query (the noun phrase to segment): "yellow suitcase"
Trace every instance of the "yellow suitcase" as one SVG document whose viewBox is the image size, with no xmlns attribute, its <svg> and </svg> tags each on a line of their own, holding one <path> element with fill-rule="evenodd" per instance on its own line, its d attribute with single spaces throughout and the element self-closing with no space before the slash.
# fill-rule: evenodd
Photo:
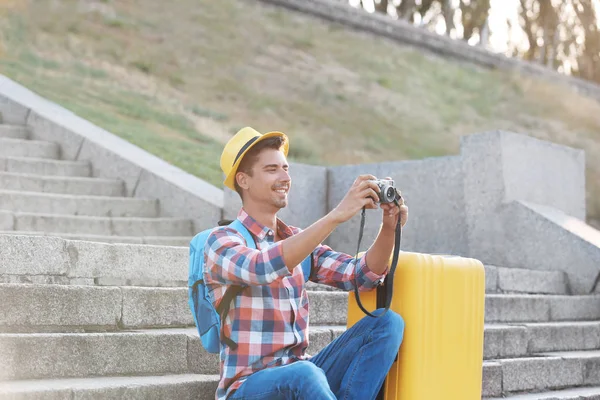
<svg viewBox="0 0 600 400">
<path fill-rule="evenodd" d="M 398 357 L 391 369 L 377 399 L 396 400 L 481 400 L 484 326 L 485 280 L 484 267 L 480 261 L 468 258 L 401 252 L 395 273 L 391 309 L 401 315 L 405 322 L 405 333 Z M 385 305 L 385 285 L 376 290 L 360 293 L 361 302 L 369 312 Z M 359 309 L 352 292 L 349 296 L 347 326 L 352 326 L 366 315 Z"/>
</svg>

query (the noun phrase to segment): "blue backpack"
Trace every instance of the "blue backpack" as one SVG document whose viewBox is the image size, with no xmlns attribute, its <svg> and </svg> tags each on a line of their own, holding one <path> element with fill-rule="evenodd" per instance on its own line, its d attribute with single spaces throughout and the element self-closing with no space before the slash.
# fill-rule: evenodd
<svg viewBox="0 0 600 400">
<path fill-rule="evenodd" d="M 237 285 L 231 285 L 226 291 L 217 308 L 214 307 L 208 290 L 204 283 L 204 252 L 206 241 L 215 228 L 211 228 L 198 233 L 190 242 L 189 274 L 188 285 L 188 302 L 203 346 L 209 353 L 220 353 L 221 342 L 235 350 L 238 344 L 225 335 L 221 336 L 221 322 L 228 314 L 232 300 L 245 289 L 245 286 Z M 238 219 L 227 225 L 241 234 L 249 248 L 256 249 L 256 244 L 251 234 Z M 306 282 L 309 280 L 313 267 L 312 254 L 301 263 Z"/>
</svg>

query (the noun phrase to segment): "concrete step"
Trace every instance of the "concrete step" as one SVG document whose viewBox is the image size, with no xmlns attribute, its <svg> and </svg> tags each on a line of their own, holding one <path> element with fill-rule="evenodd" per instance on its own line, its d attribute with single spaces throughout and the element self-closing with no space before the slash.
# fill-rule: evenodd
<svg viewBox="0 0 600 400">
<path fill-rule="evenodd" d="M 91 333 L 44 333 L 22 334 L 0 334 L 0 348 L 3 353 L 4 364 L 11 372 L 0 379 L 32 379 L 66 377 L 83 377 L 89 375 L 98 375 L 164 373 L 214 373 L 218 372 L 218 355 L 206 353 L 201 345 L 194 327 L 184 329 L 159 329 L 123 332 Z M 344 326 L 311 326 L 309 354 L 316 354 L 329 343 L 345 331 Z M 498 335 L 487 336 L 490 330 L 498 331 L 503 330 L 511 336 L 510 327 L 492 327 L 486 327 L 485 352 L 490 353 L 489 349 L 502 345 L 498 340 Z M 45 370 L 34 365 L 45 365 L 39 360 L 54 359 L 70 367 L 64 370 L 48 363 Z M 544 340 L 544 335 L 551 335 L 553 330 L 548 328 L 546 332 L 539 331 L 529 339 L 533 341 Z M 156 360 L 152 352 L 159 348 L 170 355 L 169 359 Z M 156 365 L 144 365 L 143 370 L 137 364 L 144 364 L 144 357 L 155 360 Z M 505 356 L 529 356 L 525 353 Z M 34 348 L 47 349 L 48 354 L 43 350 L 33 351 Z M 129 349 L 124 353 L 119 349 Z M 78 362 L 74 362 L 73 357 L 77 357 Z M 513 345 L 508 340 L 506 344 Z"/>
<path fill-rule="evenodd" d="M 0 127 L 0 138 L 7 138 L 24 139 L 24 140 L 29 138 L 29 130 L 26 126 L 10 125 L 2 124 Z"/>
<path fill-rule="evenodd" d="M 484 362 L 483 397 L 501 397 L 508 394 L 522 392 L 540 392 L 557 389 L 585 386 L 600 385 L 600 350 L 585 351 L 542 353 L 535 357 L 525 358 L 488 361 Z"/>
<path fill-rule="evenodd" d="M 48 242 L 47 238 L 30 238 L 14 236 L 10 238 L 4 237 L 4 247 L 19 249 L 23 251 L 10 252 L 7 256 L 7 266 L 4 270 L 6 274 L 21 275 L 28 275 L 29 272 L 22 270 L 20 266 L 27 263 L 27 254 L 38 252 L 40 248 L 48 249 L 47 259 L 52 259 L 51 255 L 63 253 L 65 248 L 71 245 L 58 240 Z M 51 231 L 46 233 L 37 231 L 18 231 L 19 234 L 53 235 L 70 239 L 77 239 L 94 241 L 98 242 L 150 244 L 161 245 L 171 245 L 187 247 L 191 236 L 171 237 L 160 236 L 156 237 L 144 236 L 133 237 L 96 235 L 90 234 Z M 143 286 L 156 286 L 154 279 L 149 285 L 144 285 L 140 279 L 149 269 L 137 270 L 131 270 L 127 267 L 130 263 L 129 252 L 124 252 L 122 256 L 115 255 L 114 263 L 122 268 L 120 278 L 127 279 L 135 278 Z M 520 279 L 525 279 L 533 271 L 525 270 L 511 270 L 506 274 L 502 271 L 509 269 L 493 267 L 497 275 L 495 282 L 502 282 L 503 287 L 516 287 Z M 178 250 L 178 262 L 171 265 L 178 267 L 171 269 L 169 275 L 179 281 L 187 281 L 187 274 L 189 253 L 186 247 Z M 307 282 L 307 289 L 311 291 L 340 291 L 329 286 Z M 144 248 L 143 253 L 149 262 L 157 257 L 162 249 Z M 543 271 L 534 271 L 539 278 L 551 281 L 553 277 L 563 277 L 552 271 Z M 87 257 L 92 258 L 96 247 L 103 250 L 103 246 L 87 247 L 85 251 L 93 253 Z M 43 275 L 48 273 L 47 271 L 36 269 L 36 275 Z M 502 321 L 501 316 L 489 315 L 498 321 Z M 517 299 L 524 295 L 520 294 L 513 298 Z M 47 266 L 50 271 L 52 267 L 48 262 Z M 524 322 L 528 320 L 527 314 L 525 314 Z M 530 314 L 537 310 L 533 310 Z"/>
<path fill-rule="evenodd" d="M 51 214 L 18 212 L 0 211 L 0 230 L 7 231 L 36 231 L 62 233 L 89 234 L 107 236 L 113 235 L 122 236 L 192 236 L 193 225 L 191 220 L 178 218 L 131 218 L 74 216 Z"/>
<path fill-rule="evenodd" d="M 219 375 L 179 374 L 175 375 L 129 377 L 120 376 L 85 378 L 13 381 L 0 383 L 0 395 L 2 399 L 11 400 L 69 399 L 92 398 L 98 400 L 112 400 L 118 398 L 133 400 L 148 400 L 169 399 L 192 400 L 213 400 L 218 382 Z M 509 395 L 499 398 L 483 398 L 487 400 L 598 400 L 600 395 L 600 387 L 582 387 L 554 391 L 525 394 Z"/>
<path fill-rule="evenodd" d="M 484 400 L 600 400 L 600 387 L 583 387 L 581 388 L 574 388 L 545 392 L 532 393 L 508 395 L 501 398 L 485 398 Z"/>
<path fill-rule="evenodd" d="M 0 380 L 40 379 L 95 376 L 168 374 L 185 373 L 216 374 L 219 370 L 219 358 L 217 354 L 207 353 L 202 346 L 196 328 L 190 329 L 157 329 L 125 332 L 0 334 L 0 355 L 4 365 L 0 370 Z M 333 340 L 332 329 L 317 327 L 311 330 L 311 345 L 308 350 L 309 354 L 315 354 Z"/>
<path fill-rule="evenodd" d="M 51 160 L 42 158 L 3 156 L 0 153 L 0 171 L 4 171 L 12 173 L 30 174 L 46 176 L 59 176 L 82 177 L 89 177 L 91 174 L 91 167 L 88 161 L 75 161 Z"/>
<path fill-rule="evenodd" d="M 507 268 L 485 265 L 486 281 L 486 293 L 518 293 L 541 294 L 568 294 L 568 288 L 566 276 L 563 271 L 545 271 L 511 268 Z"/>
<path fill-rule="evenodd" d="M 108 278 L 87 278 L 89 285 L 0 284 L 0 302 L 13 312 L 7 315 L 0 315 L 0 329 L 15 332 L 82 329 L 109 330 L 157 327 L 193 326 L 193 320 L 189 309 L 187 287 L 164 287 L 90 286 L 95 283 L 108 285 L 112 280 Z M 575 325 L 563 324 L 533 325 L 525 324 L 517 328 L 505 328 L 487 335 L 496 337 L 500 346 L 489 350 L 488 356 L 527 354 L 529 346 L 538 351 L 561 349 L 597 348 L 600 332 L 597 325 L 592 323 Z M 312 292 L 309 296 L 311 307 L 311 325 L 345 325 L 347 312 L 346 293 L 328 292 Z M 547 302 L 550 309 L 560 321 L 599 320 L 598 297 L 562 296 L 548 296 Z M 497 312 L 495 308 L 502 307 L 508 321 L 512 311 L 518 315 L 519 310 L 510 310 L 514 304 L 512 295 L 499 295 L 506 298 L 504 302 L 496 301 L 489 307 L 492 313 Z M 531 343 L 528 338 L 529 332 L 534 332 L 542 338 Z M 160 265 L 166 264 L 172 255 L 166 254 L 157 260 Z M 75 277 L 85 275 L 83 265 L 80 272 L 74 271 Z M 106 253 L 106 262 L 112 261 L 111 253 Z M 105 269 L 102 264 L 90 268 Z M 552 344 L 561 337 L 562 343 Z M 116 284 L 120 283 L 118 278 L 112 278 Z M 81 254 L 72 248 L 73 255 Z"/>
<path fill-rule="evenodd" d="M 173 332 L 169 333 L 154 329 L 154 331 L 138 332 L 67 334 L 0 334 L 0 351 L 4 365 L 0 370 L 0 381 L 7 380 L 62 378 L 74 377 L 128 375 L 155 375 L 188 373 L 188 363 L 192 361 L 188 356 L 188 342 L 192 337 L 184 332 Z M 213 364 L 213 373 L 218 371 L 218 365 Z"/>
<path fill-rule="evenodd" d="M 84 333 L 24 333 L 0 334 L 0 354 L 3 360 L 4 372 L 0 371 L 0 380 L 34 379 L 112 375 L 127 375 L 181 373 L 219 373 L 219 355 L 207 353 L 202 347 L 195 328 L 182 328 L 180 329 L 156 329 L 120 332 Z M 311 326 L 308 354 L 316 354 L 346 330 L 344 326 Z M 486 335 L 491 330 L 504 330 L 508 336 L 513 335 L 510 331 L 511 327 L 491 327 L 486 327 L 485 353 L 490 353 L 489 349 L 512 344 L 509 340 L 501 339 L 496 335 Z M 553 330 L 549 328 L 544 332 L 539 331 L 529 339 L 532 341 L 544 340 L 544 335 L 551 335 Z M 513 357 L 530 357 L 535 354 L 526 354 L 526 345 L 523 354 L 506 354 L 504 358 Z M 156 356 L 154 352 L 160 352 L 164 356 Z M 495 364 L 504 359 L 494 359 Z"/>
<path fill-rule="evenodd" d="M 491 294 L 486 296 L 485 305 L 485 316 L 486 322 L 504 323 L 509 322 L 541 322 L 575 320 L 584 321 L 600 319 L 600 296 L 529 295 L 515 294 Z M 314 321 L 311 315 L 311 321 L 320 324 L 345 324 L 345 316 L 347 312 L 347 292 L 315 292 L 310 295 L 311 308 L 319 310 Z"/>
<path fill-rule="evenodd" d="M 219 370 L 217 355 L 205 353 L 193 329 L 151 330 L 135 332 L 69 334 L 0 334 L 0 352 L 3 362 L 0 372 L 0 380 L 12 380 L 86 377 L 91 376 L 187 374 L 192 373 L 210 374 Z M 496 397 L 518 392 L 541 391 L 559 388 L 596 385 L 600 385 L 600 350 L 585 351 L 541 353 L 534 357 L 514 358 L 485 361 L 483 365 L 483 396 Z M 324 327 L 321 340 L 330 340 Z"/>
<path fill-rule="evenodd" d="M 187 287 L 189 264 L 189 249 L 182 247 L 125 244 L 113 244 L 66 240 L 59 237 L 15 235 L 0 235 L 0 280 L 7 282 L 18 282 L 126 286 L 172 287 L 176 286 Z M 171 240 L 177 238 L 165 236 L 163 240 Z"/>
<path fill-rule="evenodd" d="M 544 271 L 524 269 L 495 267 L 496 266 L 485 266 L 486 280 L 486 293 L 513 293 L 536 294 L 568 294 L 568 287 L 565 274 L 561 271 Z M 309 282 L 307 286 L 308 290 L 319 290 L 334 291 L 339 290 L 330 287 Z"/>
<path fill-rule="evenodd" d="M 118 197 L 88 196 L 5 190 L 0 190 L 0 210 L 49 214 L 109 217 L 142 217 L 146 218 L 157 217 L 158 213 L 158 204 L 156 200 L 149 199 Z"/>
<path fill-rule="evenodd" d="M 0 304 L 11 313 L 0 313 L 0 330 L 7 332 L 34 332 L 79 331 L 83 330 L 94 331 L 112 331 L 125 329 L 189 327 L 194 324 L 187 302 L 187 288 L 157 288 L 75 285 L 6 284 L 0 284 Z M 161 261 L 168 260 L 168 256 L 164 256 Z"/>
<path fill-rule="evenodd" d="M 485 317 L 487 322 L 541 322 L 574 320 L 583 321 L 588 321 L 600 319 L 600 296 L 593 295 L 585 296 L 543 295 L 492 294 L 486 296 Z"/>
<path fill-rule="evenodd" d="M 103 243 L 126 244 L 143 244 L 159 246 L 167 246 L 188 247 L 193 236 L 185 236 L 163 237 L 157 236 L 153 237 L 127 236 L 108 236 L 85 234 L 76 234 L 49 232 L 21 231 L 0 231 L 0 235 L 15 235 L 38 236 L 56 237 L 71 240 L 77 240 Z"/>
<path fill-rule="evenodd" d="M 484 359 L 492 359 L 530 356 L 536 353 L 550 351 L 592 350 L 600 348 L 600 321 L 566 321 L 562 322 L 519 324 L 486 324 L 484 331 Z"/>
<path fill-rule="evenodd" d="M 0 188 L 7 190 L 38 192 L 63 194 L 97 196 L 109 196 L 120 197 L 125 195 L 123 182 L 119 180 L 96 178 L 50 176 L 27 174 L 0 172 Z"/>
<path fill-rule="evenodd" d="M 9 157 L 30 157 L 52 159 L 58 159 L 60 155 L 60 149 L 58 144 L 50 142 L 8 138 L 0 138 L 0 156 Z"/>
<path fill-rule="evenodd" d="M 213 400 L 219 377 L 214 375 L 177 374 L 179 375 L 146 376 L 126 377 L 122 376 L 64 379 L 32 380 L 0 382 L 0 398 L 4 400 L 38 400 L 81 399 L 108 400 L 120 399 L 135 400 L 160 400 L 167 399 L 190 400 Z"/>
</svg>

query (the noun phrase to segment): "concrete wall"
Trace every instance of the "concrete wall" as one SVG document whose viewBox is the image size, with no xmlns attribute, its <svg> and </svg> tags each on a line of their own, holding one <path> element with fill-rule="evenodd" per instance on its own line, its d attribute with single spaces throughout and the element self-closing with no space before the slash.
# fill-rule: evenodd
<svg viewBox="0 0 600 400">
<path fill-rule="evenodd" d="M 540 140 L 527 136 L 504 132 L 501 137 L 502 143 L 502 160 L 504 184 L 506 189 L 505 196 L 505 201 L 520 200 L 552 207 L 574 217 L 582 220 L 586 219 L 585 184 L 585 155 L 584 151 Z"/>
<path fill-rule="evenodd" d="M 512 201 L 507 206 L 500 217 L 506 225 L 505 236 L 501 239 L 505 245 L 504 255 L 506 260 L 506 265 L 524 265 L 529 269 L 535 269 L 565 271 L 570 291 L 575 294 L 589 294 L 594 290 L 600 271 L 600 231 L 589 226 L 583 221 L 552 207 L 548 207 L 520 201 Z"/>
<path fill-rule="evenodd" d="M 461 141 L 461 157 L 464 174 L 464 191 L 468 230 L 469 255 L 491 264 L 506 266 L 519 266 L 507 258 L 505 238 L 511 228 L 511 216 L 504 213 L 511 201 L 519 200 L 555 208 L 580 219 L 585 219 L 585 163 L 583 151 L 538 140 L 525 136 L 507 132 L 497 131 L 463 137 Z M 539 232 L 538 237 L 542 240 L 544 232 Z"/>
<path fill-rule="evenodd" d="M 448 253 L 458 255 L 468 255 L 465 208 L 463 194 L 463 179 L 460 159 L 456 157 L 441 157 L 415 161 L 393 162 L 377 164 L 334 167 L 329 168 L 329 197 L 328 208 L 333 209 L 342 199 L 358 175 L 369 173 L 381 178 L 389 176 L 394 179 L 396 185 L 401 191 L 409 210 L 409 221 L 404 229 L 401 246 L 402 250 L 432 253 Z M 356 248 L 360 223 L 360 214 L 339 227 L 330 237 L 329 243 L 334 249 L 352 254 L 356 253 Z M 381 222 L 381 210 L 368 210 L 366 214 L 365 235 L 360 249 L 365 251 L 377 235 Z"/>
<path fill-rule="evenodd" d="M 66 160 L 82 160 L 91 162 L 93 176 L 124 180 L 128 196 L 155 198 L 159 200 L 161 216 L 183 217 L 193 219 L 196 231 L 210 227 L 220 218 L 223 205 L 223 194 L 221 190 L 124 140 L 77 116 L 71 112 L 39 96 L 8 78 L 0 75 L 0 111 L 5 117 L 4 123 L 27 125 L 31 127 L 32 134 L 31 138 L 60 143 L 62 151 L 61 157 Z"/>
</svg>

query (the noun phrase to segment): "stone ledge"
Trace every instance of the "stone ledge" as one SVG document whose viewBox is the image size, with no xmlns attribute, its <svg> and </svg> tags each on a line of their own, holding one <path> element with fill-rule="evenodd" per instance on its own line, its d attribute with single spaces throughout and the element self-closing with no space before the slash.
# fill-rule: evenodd
<svg viewBox="0 0 600 400">
<path fill-rule="evenodd" d="M 155 285 L 176 286 L 188 279 L 188 249 L 184 247 L 101 243 L 62 239 L 56 237 L 9 235 L 0 235 L 0 276 L 7 275 L 17 276 L 48 275 L 54 276 L 54 280 L 61 276 L 67 278 L 71 284 L 74 279 L 93 282 L 97 280 L 97 284 L 122 283 L 133 280 L 137 283 L 150 283 Z"/>
<path fill-rule="evenodd" d="M 96 377 L 72 379 L 24 380 L 18 381 L 0 382 L 0 397 L 14 399 L 99 399 L 120 399 L 137 400 L 160 399 L 197 400 L 214 400 L 214 395 L 218 382 L 218 375 L 205 375 L 180 374 L 174 375 L 122 377 L 120 376 Z"/>
<path fill-rule="evenodd" d="M 520 201 L 515 201 L 506 205 L 503 212 L 502 219 L 515 221 L 505 233 L 505 240 L 507 244 L 506 260 L 508 266 L 526 265 L 531 269 L 538 269 L 562 271 L 566 273 L 569 288 L 573 294 L 587 294 L 593 292 L 595 284 L 600 272 L 600 231 L 596 230 L 580 220 L 553 208 Z"/>
</svg>

